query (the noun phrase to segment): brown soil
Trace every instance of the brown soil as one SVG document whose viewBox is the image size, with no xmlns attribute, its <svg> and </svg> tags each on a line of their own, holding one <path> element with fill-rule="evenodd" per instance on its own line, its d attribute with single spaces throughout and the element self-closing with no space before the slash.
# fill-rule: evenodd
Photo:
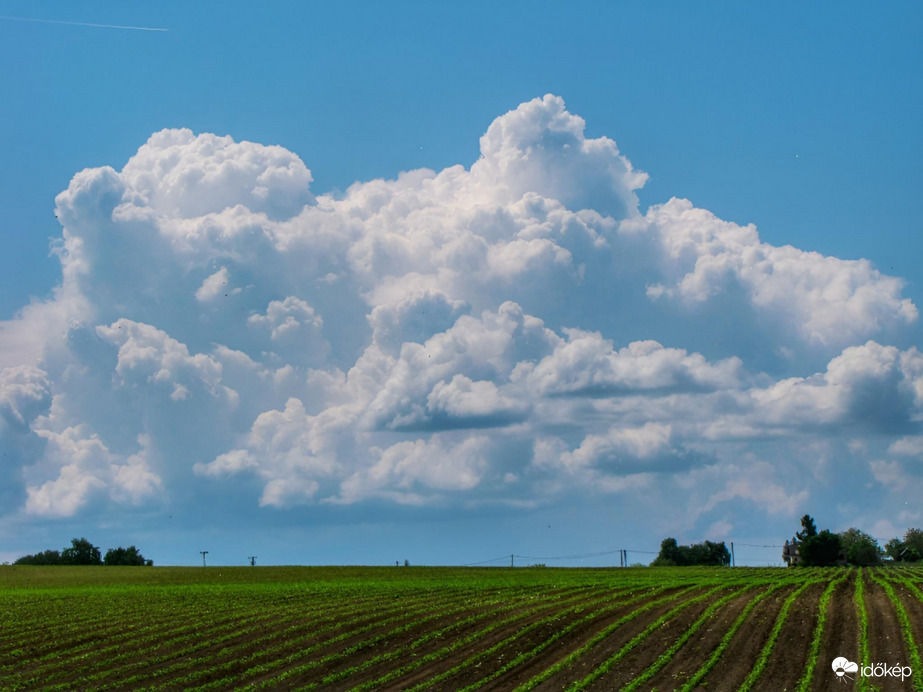
<svg viewBox="0 0 923 692">
<path fill-rule="evenodd" d="M 918 647 L 923 647 L 923 603 L 918 596 L 901 583 L 897 582 L 891 582 L 892 587 L 900 599 L 909 618 L 914 639 Z M 922 590 L 918 585 L 918 589 Z"/>
<path fill-rule="evenodd" d="M 752 689 L 761 692 L 777 692 L 781 690 L 793 690 L 802 676 L 806 665 L 819 612 L 819 599 L 828 584 L 823 583 L 810 586 L 800 594 L 792 605 L 763 673 Z"/>
<path fill-rule="evenodd" d="M 868 631 L 869 651 L 871 660 L 866 663 L 883 663 L 892 667 L 898 664 L 902 666 L 909 665 L 910 658 L 903 638 L 900 623 L 894 607 L 883 588 L 878 584 L 866 578 L 864 595 L 868 617 Z M 884 692 L 892 690 L 903 692 L 910 688 L 910 681 L 888 676 L 872 678 L 872 683 Z"/>
<path fill-rule="evenodd" d="M 742 611 L 763 589 L 751 589 L 732 600 L 716 612 L 680 649 L 667 665 L 652 678 L 647 687 L 665 690 L 682 687 L 688 680 L 712 654 Z"/>
<path fill-rule="evenodd" d="M 590 686 L 590 690 L 610 690 L 619 689 L 643 672 L 697 620 L 713 601 L 727 594 L 728 589 L 722 589 L 709 598 L 689 606 L 664 623 L 641 641 L 605 675 L 598 679 Z M 590 672 L 621 648 L 621 643 L 613 646 L 606 639 L 603 654 L 585 673 Z"/>
<path fill-rule="evenodd" d="M 812 689 L 818 691 L 830 689 L 835 679 L 830 663 L 837 657 L 846 657 L 853 662 L 859 659 L 858 620 L 854 600 L 855 584 L 855 575 L 851 575 L 849 579 L 838 585 L 834 591 L 828 606 L 826 623 L 822 633 L 817 665 L 814 675 Z"/>
<path fill-rule="evenodd" d="M 539 689 L 564 689 L 570 682 L 583 678 L 634 637 L 686 598 L 690 598 L 700 594 L 702 590 L 695 590 L 677 600 L 658 605 L 632 619 L 613 631 L 569 665 L 543 682 Z M 541 657 L 542 661 L 533 662 L 533 673 L 527 677 L 511 676 L 510 687 L 497 689 L 511 689 L 536 674 L 553 666 L 586 643 L 593 635 L 622 617 L 625 613 L 620 613 L 586 633 L 576 641 L 569 638 L 570 644 L 566 650 L 562 647 L 555 648 L 553 657 L 548 654 Z M 633 604 L 634 609 L 642 604 Z"/>
<path fill-rule="evenodd" d="M 594 591 L 585 594 L 577 601 L 567 600 L 554 607 L 545 608 L 494 630 L 483 637 L 450 653 L 445 657 L 431 662 L 388 684 L 384 689 L 404 689 L 433 678 L 501 642 L 525 627 L 557 614 L 554 620 L 534 629 L 507 647 L 501 647 L 488 661 L 480 660 L 462 670 L 455 676 L 436 685 L 433 689 L 457 689 L 480 679 L 494 670 L 503 666 L 507 661 L 545 639 L 558 628 L 565 625 L 575 617 L 582 617 L 586 612 L 574 616 L 572 610 L 603 595 L 603 592 Z M 480 621 L 436 642 L 431 642 L 415 650 L 415 654 L 421 656 L 444 647 L 454 639 L 460 639 L 469 633 L 486 627 L 490 621 Z M 343 690 L 376 679 L 395 666 L 394 662 L 370 669 L 352 677 L 343 684 Z M 524 603 L 521 610 L 525 611 L 534 607 L 534 603 Z M 515 613 L 505 612 L 497 619 L 504 619 Z M 329 689 L 340 689 L 334 686 Z"/>
<path fill-rule="evenodd" d="M 238 685 L 268 681 L 276 689 L 292 689 L 368 663 L 366 668 L 321 689 L 343 690 L 372 681 L 518 612 L 523 617 L 375 689 L 407 689 L 464 663 L 452 677 L 430 686 L 435 690 L 454 690 L 483 680 L 521 654 L 543 644 L 571 624 L 581 623 L 536 654 L 481 687 L 489 692 L 510 690 L 565 659 L 590 639 L 646 602 L 620 603 L 612 585 L 596 584 L 558 591 L 542 589 L 500 603 L 516 606 L 507 610 L 466 593 L 443 591 L 425 599 L 417 593 L 369 599 L 361 616 L 348 626 L 336 618 L 342 606 L 332 601 L 328 610 L 314 611 L 307 599 L 302 604 L 314 614 L 271 603 L 253 619 L 251 610 L 198 610 L 188 615 L 197 619 L 201 637 L 170 644 L 169 636 L 186 622 L 166 614 L 151 635 L 162 628 L 163 639 L 136 653 L 131 647 L 131 633 L 115 633 L 110 626 L 78 630 L 51 643 L 31 636 L 25 649 L 9 654 L 21 667 L 9 684 L 38 686 L 42 670 L 47 671 L 45 686 L 61 682 L 80 686 L 81 677 L 102 667 L 113 652 L 133 650 L 104 681 L 125 690 L 144 685 L 179 687 L 184 674 L 226 662 L 229 668 L 197 678 L 196 685 L 227 676 Z M 855 593 L 856 573 L 833 591 L 821 640 L 814 690 L 842 690 L 829 664 L 839 655 L 863 665 L 880 663 L 910 665 L 909 653 L 895 609 L 883 588 L 864 576 L 864 602 L 868 615 L 869 661 L 860 661 Z M 756 690 L 791 690 L 802 675 L 819 613 L 818 602 L 826 583 L 808 587 L 793 604 Z M 754 607 L 699 690 L 738 690 L 765 645 L 782 605 L 797 585 L 785 585 Z M 642 689 L 678 689 L 707 660 L 743 609 L 768 584 L 763 584 L 733 598 L 709 619 Z M 686 631 L 714 601 L 738 587 L 728 586 L 705 600 L 687 607 L 645 638 L 592 687 L 616 691 L 645 670 Z M 674 601 L 658 605 L 614 630 L 570 665 L 538 686 L 540 690 L 559 690 L 589 674 L 643 630 L 675 606 L 705 592 L 701 586 Z M 916 641 L 923 644 L 923 602 L 904 585 L 891 583 L 908 614 Z M 338 652 L 346 654 L 276 684 L 272 680 L 281 673 Z M 884 691 L 912 689 L 912 682 L 882 676 L 869 681 Z M 166 674 L 165 669 L 188 658 L 206 660 Z M 410 648 L 421 637 L 448 626 L 442 635 Z M 429 620 L 423 619 L 453 605 L 465 607 Z M 124 684 L 124 678 L 141 673 L 148 680 Z M 678 588 L 644 597 L 649 601 L 677 592 Z M 224 632 L 232 635 L 224 643 L 208 639 Z M 390 651 L 398 654 L 371 664 L 377 655 Z M 267 663 L 267 670 L 247 672 L 255 663 Z M 377 635 L 387 635 L 377 644 L 362 645 Z M 580 621 L 608 605 L 612 606 L 586 622 Z M 175 653 L 174 658 L 159 662 L 150 659 Z M 488 656 L 479 655 L 496 644 L 500 647 Z M 318 631 L 322 622 L 334 624 L 328 631 Z M 241 661 L 253 652 L 259 655 L 255 661 Z M 330 640 L 346 630 L 349 634 L 340 641 Z M 461 623 L 471 615 L 481 615 L 475 622 Z M 414 613 L 407 612 L 401 604 L 413 604 Z M 406 631 L 393 630 L 410 621 Z M 403 619 L 384 622 L 399 613 Z M 179 655 L 189 645 L 196 650 Z"/>
<path fill-rule="evenodd" d="M 391 635 L 377 643 L 358 649 L 346 658 L 321 664 L 276 685 L 276 689 L 287 689 L 319 680 L 327 675 L 358 664 L 383 652 L 404 646 L 428 631 L 434 630 L 474 612 L 477 608 L 473 607 L 471 611 L 457 614 L 441 619 L 418 622 L 405 631 Z M 247 685 L 269 680 L 284 672 L 362 644 L 379 635 L 385 635 L 407 623 L 399 621 L 391 621 L 334 642 L 326 642 L 332 637 L 341 633 L 335 629 L 319 638 L 307 638 L 288 641 L 285 650 L 279 654 L 279 658 L 319 643 L 319 648 L 312 651 L 301 660 L 296 659 L 255 677 L 246 678 Z M 422 620 L 428 613 L 416 612 L 411 616 Z M 379 619 L 389 619 L 396 614 L 390 611 Z M 351 629 L 361 627 L 363 623 L 356 623 Z M 433 609 L 441 609 L 435 603 Z"/>
<path fill-rule="evenodd" d="M 486 688 L 492 690 L 512 689 L 552 666 L 572 652 L 582 646 L 596 634 L 640 606 L 645 601 L 636 601 L 603 612 L 589 621 L 579 625 L 538 654 L 524 661 L 513 669 L 490 681 Z M 483 670 L 484 663 L 479 667 L 468 667 L 454 680 L 447 680 L 441 689 L 450 690 L 482 679 L 519 654 L 533 649 L 568 625 L 585 617 L 600 605 L 580 613 L 568 614 L 558 621 L 532 631 L 525 636 L 497 651 L 499 665 L 491 665 L 492 670 Z M 678 588 L 659 592 L 650 599 L 655 600 L 677 592 Z M 674 603 L 655 610 L 659 613 L 654 619 L 674 605 Z M 553 689 L 553 678 L 545 684 Z"/>
<path fill-rule="evenodd" d="M 732 639 L 715 666 L 705 677 L 696 690 L 736 690 L 752 670 L 753 662 L 757 660 L 771 632 L 780 609 L 786 599 L 797 586 L 786 586 L 773 593 L 756 606 Z M 700 666 L 708 658 L 703 656 L 697 663 Z"/>
</svg>

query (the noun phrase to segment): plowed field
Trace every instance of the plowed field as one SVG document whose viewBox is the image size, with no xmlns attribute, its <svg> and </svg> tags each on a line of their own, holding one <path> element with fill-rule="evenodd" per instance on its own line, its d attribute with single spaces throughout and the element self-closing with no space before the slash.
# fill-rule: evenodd
<svg viewBox="0 0 923 692">
<path fill-rule="evenodd" d="M 252 689 L 383 690 L 791 690 L 870 689 L 923 691 L 923 568 L 828 569 L 666 568 L 598 569 L 494 568 L 133 568 L 1 567 L 0 572 L 0 690 Z M 859 665 L 838 677 L 830 663 L 840 656 Z"/>
</svg>

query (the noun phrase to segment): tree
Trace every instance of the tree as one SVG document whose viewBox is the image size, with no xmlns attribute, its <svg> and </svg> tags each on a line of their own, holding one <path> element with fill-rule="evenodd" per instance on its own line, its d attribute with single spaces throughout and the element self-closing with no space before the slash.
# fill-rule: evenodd
<svg viewBox="0 0 923 692">
<path fill-rule="evenodd" d="M 881 551 L 875 538 L 855 528 L 851 528 L 839 534 L 842 549 L 845 550 L 848 562 L 855 565 L 866 566 L 879 564 Z"/>
<path fill-rule="evenodd" d="M 886 555 L 890 557 L 895 561 L 901 561 L 903 552 L 905 547 L 901 539 L 895 537 L 891 539 L 886 543 L 884 551 Z"/>
<path fill-rule="evenodd" d="M 661 549 L 657 557 L 652 564 L 655 566 L 678 566 L 682 564 L 682 557 L 680 553 L 679 547 L 675 538 L 667 537 L 661 543 Z"/>
<path fill-rule="evenodd" d="M 144 566 L 153 561 L 146 560 L 134 545 L 127 548 L 120 547 L 108 550 L 103 560 L 104 564 L 108 566 Z"/>
<path fill-rule="evenodd" d="M 42 566 L 49 565 L 57 565 L 61 564 L 61 556 L 58 550 L 46 550 L 41 553 L 26 555 L 15 560 L 13 564 L 18 565 L 38 565 Z"/>
<path fill-rule="evenodd" d="M 818 532 L 816 526 L 814 519 L 806 513 L 801 519 L 801 525 L 804 529 L 796 533 L 797 540 L 802 542 L 809 538 L 816 536 Z"/>
<path fill-rule="evenodd" d="M 836 564 L 842 547 L 839 535 L 833 533 L 826 529 L 803 540 L 799 547 L 800 564 L 804 566 L 832 566 Z"/>
<path fill-rule="evenodd" d="M 78 539 L 73 538 L 71 548 L 65 548 L 61 554 L 61 563 L 69 565 L 102 565 L 100 549 L 90 543 L 87 539 L 83 538 Z"/>
<path fill-rule="evenodd" d="M 726 566 L 730 564 L 730 554 L 724 542 L 718 543 L 707 541 L 703 543 L 686 546 L 679 546 L 675 538 L 670 537 L 663 540 L 661 544 L 661 550 L 657 557 L 652 564 L 656 566 L 691 566 L 695 565 L 710 566 Z"/>
<path fill-rule="evenodd" d="M 904 556 L 904 561 L 918 561 L 923 559 L 923 530 L 915 528 L 909 528 L 905 534 L 903 541 L 904 546 L 907 550 Z"/>
</svg>

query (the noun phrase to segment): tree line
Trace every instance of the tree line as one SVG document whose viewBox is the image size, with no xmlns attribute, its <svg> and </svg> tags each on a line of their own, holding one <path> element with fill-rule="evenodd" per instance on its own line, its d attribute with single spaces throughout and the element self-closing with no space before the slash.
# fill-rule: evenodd
<svg viewBox="0 0 923 692">
<path fill-rule="evenodd" d="M 923 559 L 923 530 L 915 528 L 908 529 L 902 538 L 892 538 L 882 550 L 875 538 L 855 527 L 839 533 L 834 533 L 826 529 L 818 532 L 814 519 L 806 513 L 801 520 L 802 529 L 795 534 L 793 545 L 797 545 L 798 553 L 797 564 L 804 566 L 829 566 L 844 562 L 854 565 L 867 566 L 879 564 L 887 558 L 894 562 L 916 562 Z"/>
<path fill-rule="evenodd" d="M 806 513 L 801 520 L 801 530 L 796 533 L 791 543 L 786 541 L 784 557 L 790 564 L 804 566 L 830 566 L 841 564 L 868 566 L 880 564 L 886 560 L 897 562 L 915 562 L 923 560 L 923 530 L 915 528 L 908 529 L 903 538 L 892 538 L 882 549 L 875 538 L 855 527 L 839 533 L 834 533 L 826 529 L 818 531 L 814 519 Z M 717 543 L 709 541 L 691 545 L 679 545 L 675 538 L 669 537 L 662 541 L 660 551 L 651 566 L 726 566 L 731 564 L 731 556 L 724 542 Z"/>
<path fill-rule="evenodd" d="M 726 566 L 731 564 L 731 556 L 724 542 L 717 543 L 706 540 L 702 543 L 690 545 L 678 545 L 676 538 L 668 537 L 662 541 L 660 551 L 651 566 Z"/>
<path fill-rule="evenodd" d="M 95 546 L 85 538 L 73 538 L 70 546 L 60 551 L 54 550 L 46 550 L 38 553 L 23 556 L 14 561 L 14 565 L 97 565 L 114 566 L 153 566 L 153 560 L 145 559 L 138 549 L 133 545 L 126 548 L 120 547 L 108 550 L 103 557 L 99 547 Z"/>
</svg>

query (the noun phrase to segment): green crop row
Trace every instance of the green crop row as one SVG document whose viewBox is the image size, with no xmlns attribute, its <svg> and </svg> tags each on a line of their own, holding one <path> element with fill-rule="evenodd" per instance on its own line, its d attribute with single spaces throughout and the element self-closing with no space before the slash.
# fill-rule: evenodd
<svg viewBox="0 0 923 692">
<path fill-rule="evenodd" d="M 631 651 L 652 633 L 677 614 L 688 607 L 707 599 L 714 594 L 726 588 L 722 585 L 714 587 L 702 594 L 683 601 L 656 620 L 622 647 L 614 654 L 608 658 L 592 672 L 583 678 L 574 682 L 567 688 L 568 692 L 576 692 L 585 688 L 608 672 Z"/>
<path fill-rule="evenodd" d="M 305 671 L 309 665 L 313 667 L 313 662 L 287 673 L 279 679 L 286 679 L 293 675 L 299 675 Z M 536 607 L 540 610 L 543 609 L 547 610 L 561 607 L 562 603 L 560 601 L 552 604 L 544 603 Z M 573 599 L 567 599 L 572 603 L 576 601 L 581 603 L 587 600 L 587 595 L 582 593 Z M 404 632 L 419 623 L 411 623 L 411 624 L 392 633 L 389 633 L 390 636 Z M 362 648 L 367 648 L 370 642 L 362 642 Z M 310 684 L 307 689 L 313 688 L 316 685 Z M 439 616 L 434 616 L 435 620 Z M 523 616 L 514 616 L 514 618 Z M 354 653 L 353 650 L 348 653 Z"/>
<path fill-rule="evenodd" d="M 819 599 L 811 646 L 797 689 L 810 690 L 832 602 L 846 576 L 841 571 L 717 569 L 572 570 L 566 569 L 305 569 L 230 570 L 231 581 L 223 584 L 215 570 L 154 569 L 131 583 L 108 585 L 91 571 L 72 574 L 81 586 L 69 585 L 66 574 L 22 573 L 15 577 L 35 576 L 39 585 L 4 590 L 4 571 L 0 568 L 0 616 L 6 624 L 0 634 L 0 688 L 221 689 L 240 686 L 318 689 L 353 687 L 358 692 L 403 685 L 412 689 L 451 685 L 468 690 L 502 687 L 509 675 L 533 666 L 538 673 L 517 688 L 523 692 L 549 681 L 575 690 L 596 685 L 640 643 L 648 652 L 656 642 L 649 636 L 686 608 L 691 625 L 656 649 L 653 663 L 623 685 L 637 690 L 663 675 L 668 664 L 719 618 L 727 618 L 729 630 L 720 630 L 720 642 L 694 661 L 692 677 L 674 683 L 688 692 L 705 682 L 756 613 L 774 612 L 769 637 L 743 689 L 763 681 L 760 676 L 779 647 L 803 591 L 821 578 L 829 582 Z M 921 599 L 922 569 L 900 566 L 859 572 L 851 595 L 857 612 L 859 655 L 869 659 L 869 620 L 864 589 L 881 587 L 894 605 L 907 649 L 915 653 L 909 664 L 922 673 L 912 599 Z M 800 588 L 765 605 L 771 594 L 796 582 Z M 592 656 L 594 665 L 567 679 Z M 259 581 L 272 577 L 289 579 L 278 583 Z M 922 692 L 918 675 L 912 688 Z"/>
<path fill-rule="evenodd" d="M 856 608 L 859 627 L 858 635 L 859 641 L 859 655 L 861 661 L 870 661 L 870 650 L 868 638 L 868 616 L 864 599 L 864 581 L 863 568 L 860 567 L 857 574 L 854 595 L 854 601 Z M 857 681 L 860 692 L 864 692 L 870 689 L 870 684 L 865 676 L 859 676 Z"/>
<path fill-rule="evenodd" d="M 461 692 L 470 692 L 477 689 L 508 672 L 525 662 L 536 657 L 555 642 L 569 634 L 580 626 L 585 625 L 616 611 L 622 610 L 627 606 L 649 598 L 653 594 L 648 591 L 642 594 L 626 600 L 617 600 L 603 607 L 598 609 L 560 629 L 531 649 L 521 653 L 502 667 L 478 681 L 464 688 Z"/>
<path fill-rule="evenodd" d="M 404 665 L 376 679 L 351 688 L 351 692 L 363 692 L 367 690 L 380 688 L 396 679 L 409 674 L 425 665 L 441 659 L 455 651 L 471 644 L 499 629 L 515 622 L 523 620 L 543 610 L 549 610 L 543 605 L 538 605 L 504 619 L 496 620 L 485 628 L 478 630 L 463 637 L 457 638 L 448 645 L 418 658 L 412 662 Z M 426 684 L 434 683 L 449 676 L 450 672 L 436 678 L 431 677 Z M 631 593 L 631 589 L 625 589 L 609 594 L 610 598 L 627 592 Z M 559 602 L 557 606 L 567 605 L 567 602 Z M 419 645 L 415 641 L 411 648 Z"/>
<path fill-rule="evenodd" d="M 769 657 L 778 639 L 792 605 L 801 593 L 819 581 L 812 580 L 805 583 L 797 589 L 786 599 L 781 608 L 769 637 L 760 654 L 751 672 L 740 687 L 740 692 L 748 692 L 760 677 L 768 664 Z"/>
<path fill-rule="evenodd" d="M 199 669 L 205 666 L 211 667 L 212 655 L 206 654 L 193 658 L 190 654 L 194 653 L 204 647 L 210 646 L 210 642 L 206 642 L 179 652 L 171 652 L 165 656 L 154 660 L 154 664 L 165 664 L 170 660 L 184 658 L 170 665 L 165 665 L 149 672 L 143 672 L 120 681 L 120 684 L 140 685 L 153 680 L 156 686 L 162 685 L 166 680 L 181 676 L 184 670 L 191 668 Z M 430 612 L 433 607 L 439 607 L 446 597 L 418 604 L 411 608 L 403 607 L 399 609 L 402 615 L 392 616 L 391 620 L 403 617 L 403 613 L 419 613 Z M 259 653 L 274 657 L 278 651 L 295 649 L 295 656 L 299 655 L 306 650 L 299 641 L 286 640 L 280 647 Z M 366 625 L 361 629 L 379 626 L 383 623 L 376 621 Z M 320 648 L 327 644 L 326 640 L 316 643 L 315 648 Z M 348 637 L 351 631 L 343 632 L 342 637 Z M 338 625 L 332 625 L 332 629 L 337 629 Z M 366 615 L 361 619 L 367 619 Z"/>
<path fill-rule="evenodd" d="M 871 579 L 883 588 L 894 608 L 900 623 L 902 635 L 910 657 L 910 667 L 913 672 L 911 678 L 914 690 L 918 692 L 923 692 L 923 662 L 913 634 L 910 619 L 904 606 L 891 584 L 870 573 Z"/>
<path fill-rule="evenodd" d="M 693 624 L 665 651 L 657 659 L 654 663 L 623 688 L 624 692 L 629 692 L 649 680 L 674 657 L 677 652 L 719 609 L 733 599 L 749 590 L 752 586 L 745 586 L 740 589 L 727 594 L 711 604 Z"/>
<path fill-rule="evenodd" d="M 837 586 L 845 582 L 849 575 L 848 573 L 829 582 L 821 596 L 818 605 L 818 616 L 813 633 L 811 645 L 803 674 L 798 684 L 798 692 L 806 692 L 811 688 L 814 674 L 817 668 L 821 642 L 826 624 L 830 601 Z"/>
<path fill-rule="evenodd" d="M 645 594 L 623 601 L 611 601 L 618 595 L 610 593 L 589 603 L 585 603 L 573 608 L 547 616 L 536 622 L 528 624 L 507 637 L 497 642 L 486 650 L 480 651 L 443 674 L 447 677 L 473 665 L 482 659 L 486 659 L 502 649 L 509 646 L 529 633 L 561 620 L 564 615 L 577 615 L 578 619 L 563 627 L 559 625 L 555 632 L 544 639 L 542 643 L 528 651 L 520 653 L 499 669 L 464 688 L 468 690 L 477 689 L 510 670 L 535 654 L 580 624 L 591 620 L 597 616 L 621 609 L 628 603 L 633 603 L 650 596 Z M 579 614 L 588 608 L 597 610 L 580 619 Z M 602 603 L 607 604 L 596 609 Z"/>
</svg>

